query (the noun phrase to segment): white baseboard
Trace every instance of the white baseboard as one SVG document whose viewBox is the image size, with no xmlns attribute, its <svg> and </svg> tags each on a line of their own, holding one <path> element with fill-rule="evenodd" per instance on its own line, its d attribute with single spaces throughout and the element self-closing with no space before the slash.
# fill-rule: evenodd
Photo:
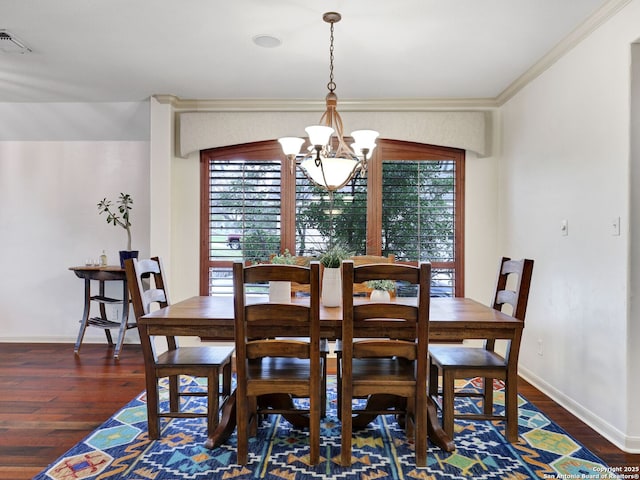
<svg viewBox="0 0 640 480">
<path fill-rule="evenodd" d="M 603 420 L 591 411 L 564 394 L 527 369 L 519 366 L 518 372 L 521 377 L 541 391 L 565 409 L 577 417 L 623 451 L 635 454 L 640 453 L 640 437 L 626 435 L 618 429 Z"/>
<path fill-rule="evenodd" d="M 68 343 L 74 345 L 77 339 L 76 337 L 51 336 L 43 337 L 35 337 L 31 336 L 27 337 L 0 337 L 0 343 Z M 96 338 L 87 337 L 83 339 L 83 344 L 106 344 L 106 339 L 104 333 L 100 338 L 96 337 Z M 131 339 L 125 337 L 124 344 L 140 344 L 137 334 Z M 114 340 L 115 342 L 115 335 Z"/>
</svg>

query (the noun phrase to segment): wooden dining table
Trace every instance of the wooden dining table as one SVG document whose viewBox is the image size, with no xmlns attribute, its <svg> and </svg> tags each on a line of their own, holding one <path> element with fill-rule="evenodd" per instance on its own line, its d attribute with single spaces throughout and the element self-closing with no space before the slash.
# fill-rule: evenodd
<svg viewBox="0 0 640 480">
<path fill-rule="evenodd" d="M 512 352 L 518 352 L 524 323 L 519 320 L 469 298 L 451 297 L 431 298 L 430 310 L 429 342 L 457 342 L 468 339 L 506 339 L 511 341 Z M 139 320 L 144 323 L 161 322 L 165 324 L 177 324 L 191 335 L 195 334 L 205 340 L 234 342 L 234 311 L 232 294 L 219 296 L 195 296 L 150 313 Z M 212 448 L 224 442 L 232 433 L 235 427 L 235 398 L 233 394 L 221 405 L 221 417 L 217 429 L 210 434 L 205 446 Z M 321 337 L 334 340 L 341 338 L 342 307 L 320 307 Z M 455 449 L 454 441 L 446 435 L 438 422 L 435 404 L 429 403 L 429 439 L 445 451 L 451 451 Z M 268 331 L 254 333 L 265 336 L 301 336 L 300 332 L 292 332 L 289 326 L 281 332 L 276 326 L 271 326 Z M 396 297 L 392 301 L 415 305 L 416 299 L 411 297 Z M 264 301 L 265 296 L 249 295 L 247 301 Z M 357 297 L 353 303 L 370 301 L 365 297 Z M 307 302 L 304 297 L 291 298 L 293 302 Z M 517 364 L 517 354 L 509 356 L 509 361 Z M 508 390 L 515 398 L 517 391 L 512 388 Z"/>
</svg>

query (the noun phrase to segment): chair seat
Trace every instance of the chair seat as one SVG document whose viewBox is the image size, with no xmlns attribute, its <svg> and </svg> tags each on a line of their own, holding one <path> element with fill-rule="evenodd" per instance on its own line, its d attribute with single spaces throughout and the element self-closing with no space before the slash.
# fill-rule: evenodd
<svg viewBox="0 0 640 480">
<path fill-rule="evenodd" d="M 159 366 L 174 365 L 200 367 L 204 365 L 219 366 L 228 363 L 234 350 L 234 346 L 228 346 L 206 347 L 181 347 L 175 350 L 169 350 L 159 355 L 156 364 Z"/>
<path fill-rule="evenodd" d="M 501 356 L 491 351 L 481 348 L 474 347 L 440 346 L 429 346 L 429 353 L 433 362 L 442 368 L 487 368 L 506 367 L 506 360 Z"/>
</svg>

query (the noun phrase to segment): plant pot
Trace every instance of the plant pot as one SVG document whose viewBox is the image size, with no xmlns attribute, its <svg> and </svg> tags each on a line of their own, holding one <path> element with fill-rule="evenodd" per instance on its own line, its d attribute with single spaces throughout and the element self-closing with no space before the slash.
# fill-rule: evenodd
<svg viewBox="0 0 640 480">
<path fill-rule="evenodd" d="M 341 268 L 324 268 L 322 280 L 322 289 L 321 300 L 324 307 L 337 307 L 341 306 L 342 295 L 341 274 Z"/>
<path fill-rule="evenodd" d="M 373 290 L 370 294 L 370 301 L 373 302 L 390 302 L 390 294 L 388 291 L 380 290 Z"/>
<path fill-rule="evenodd" d="M 132 258 L 138 258 L 138 251 L 131 251 L 125 250 L 123 251 L 119 251 L 119 255 L 121 268 L 124 268 L 125 264 L 125 260 Z"/>
<path fill-rule="evenodd" d="M 291 282 L 281 281 L 269 281 L 269 301 L 277 303 L 291 303 Z"/>
</svg>

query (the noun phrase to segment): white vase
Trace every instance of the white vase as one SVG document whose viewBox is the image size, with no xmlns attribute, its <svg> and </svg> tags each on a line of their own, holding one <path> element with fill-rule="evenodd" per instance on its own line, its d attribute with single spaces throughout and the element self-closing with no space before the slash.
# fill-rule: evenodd
<svg viewBox="0 0 640 480">
<path fill-rule="evenodd" d="M 337 307 L 341 306 L 342 287 L 341 282 L 341 269 L 339 268 L 324 268 L 322 283 L 322 289 L 321 300 L 324 307 Z"/>
<path fill-rule="evenodd" d="M 390 302 L 390 294 L 388 291 L 378 290 L 373 290 L 370 294 L 370 301 L 373 302 Z"/>
<path fill-rule="evenodd" d="M 291 282 L 279 281 L 269 281 L 269 301 L 276 303 L 291 303 Z"/>
</svg>

